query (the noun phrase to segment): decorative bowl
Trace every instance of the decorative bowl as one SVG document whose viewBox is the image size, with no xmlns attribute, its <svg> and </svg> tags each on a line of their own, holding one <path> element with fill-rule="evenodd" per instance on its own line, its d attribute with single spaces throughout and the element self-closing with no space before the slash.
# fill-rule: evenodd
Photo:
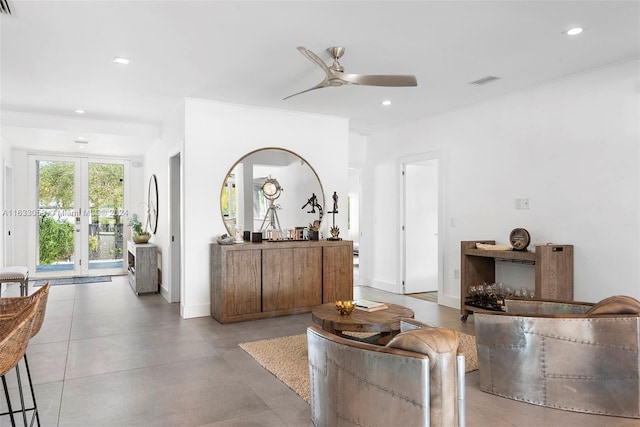
<svg viewBox="0 0 640 427">
<path fill-rule="evenodd" d="M 336 301 L 335 303 L 335 307 L 341 315 L 347 315 L 351 313 L 355 308 L 353 301 L 352 301 L 346 300 L 348 301 Z"/>
<path fill-rule="evenodd" d="M 151 234 L 147 232 L 148 233 L 134 234 L 132 237 L 133 241 L 137 244 L 143 244 L 148 242 L 151 237 Z"/>
</svg>

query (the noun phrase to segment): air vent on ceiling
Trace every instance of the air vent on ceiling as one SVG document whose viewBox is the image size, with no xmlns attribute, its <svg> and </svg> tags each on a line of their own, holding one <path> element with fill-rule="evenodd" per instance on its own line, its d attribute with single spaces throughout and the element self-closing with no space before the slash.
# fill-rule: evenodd
<svg viewBox="0 0 640 427">
<path fill-rule="evenodd" d="M 0 13 L 12 14 L 10 13 L 12 13 L 9 6 L 8 0 L 0 0 Z"/>
<path fill-rule="evenodd" d="M 499 79 L 500 79 L 500 77 L 492 76 L 488 76 L 481 78 L 472 82 L 471 83 L 471 84 L 478 85 L 482 85 L 490 83 Z"/>
</svg>

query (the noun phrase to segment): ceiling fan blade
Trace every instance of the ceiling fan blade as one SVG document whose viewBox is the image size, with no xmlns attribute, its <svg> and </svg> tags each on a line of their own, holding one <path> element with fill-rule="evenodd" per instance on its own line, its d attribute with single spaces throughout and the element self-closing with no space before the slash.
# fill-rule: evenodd
<svg viewBox="0 0 640 427">
<path fill-rule="evenodd" d="M 322 82 L 309 89 L 288 96 L 282 99 L 285 100 L 297 95 L 314 90 L 326 87 L 337 87 L 350 84 L 357 85 L 394 87 L 402 87 L 417 86 L 417 78 L 413 75 L 376 75 L 354 74 L 347 74 L 343 72 L 343 68 L 338 61 L 344 52 L 344 48 L 333 47 L 328 50 L 334 58 L 334 64 L 330 67 L 317 55 L 303 46 L 300 46 L 296 49 L 308 59 L 323 69 L 325 73 L 325 77 Z"/>
<path fill-rule="evenodd" d="M 331 71 L 324 61 L 314 53 L 304 47 L 300 46 L 296 48 L 300 52 L 311 61 L 315 63 L 322 68 L 328 78 L 331 74 Z"/>
<path fill-rule="evenodd" d="M 9 5 L 8 0 L 0 0 L 0 13 L 12 14 L 12 12 Z"/>
<path fill-rule="evenodd" d="M 282 100 L 286 100 L 294 96 L 318 89 L 329 87 L 328 80 L 325 78 L 323 81 L 316 85 L 308 89 L 295 93 L 284 98 Z"/>
<path fill-rule="evenodd" d="M 352 74 L 347 74 L 336 72 L 332 73 L 339 78 L 351 84 L 361 85 L 376 86 L 399 87 L 417 86 L 417 78 L 413 75 L 374 75 Z"/>
</svg>

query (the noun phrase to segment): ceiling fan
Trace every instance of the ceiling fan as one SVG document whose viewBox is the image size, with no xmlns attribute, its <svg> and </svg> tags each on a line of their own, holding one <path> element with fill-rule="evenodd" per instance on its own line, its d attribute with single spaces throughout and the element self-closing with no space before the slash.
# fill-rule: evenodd
<svg viewBox="0 0 640 427">
<path fill-rule="evenodd" d="M 326 75 L 322 81 L 316 85 L 303 91 L 285 97 L 284 100 L 303 93 L 318 89 L 329 87 L 336 87 L 346 85 L 359 85 L 376 86 L 399 87 L 417 86 L 417 78 L 413 75 L 377 75 L 355 74 L 348 74 L 344 73 L 344 68 L 339 61 L 342 57 L 345 51 L 345 47 L 330 47 L 327 50 L 333 59 L 333 64 L 329 66 L 316 54 L 304 47 L 300 46 L 297 49 L 307 58 L 322 68 Z"/>
<path fill-rule="evenodd" d="M 11 14 L 12 14 L 8 1 L 9 0 L 0 0 L 0 13 Z"/>
</svg>

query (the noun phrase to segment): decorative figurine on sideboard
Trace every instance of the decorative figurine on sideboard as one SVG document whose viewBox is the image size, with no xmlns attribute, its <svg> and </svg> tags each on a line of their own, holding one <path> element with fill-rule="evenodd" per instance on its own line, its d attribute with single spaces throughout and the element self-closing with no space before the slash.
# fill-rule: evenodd
<svg viewBox="0 0 640 427">
<path fill-rule="evenodd" d="M 339 236 L 339 229 L 340 228 L 335 225 L 335 216 L 338 212 L 338 196 L 336 192 L 334 191 L 332 198 L 333 198 L 333 209 L 331 212 L 327 212 L 332 214 L 332 220 L 333 224 L 330 230 L 331 236 L 326 240 L 343 240 L 337 236 Z"/>
<path fill-rule="evenodd" d="M 305 205 L 303 205 L 301 209 L 305 209 L 307 206 L 311 206 L 311 210 L 306 213 L 316 213 L 316 208 L 318 209 L 319 219 L 314 221 L 308 225 L 308 232 L 309 240 L 319 240 L 319 230 L 323 214 L 322 206 L 318 203 L 316 194 L 312 192 L 312 196 L 310 197 Z"/>
</svg>

